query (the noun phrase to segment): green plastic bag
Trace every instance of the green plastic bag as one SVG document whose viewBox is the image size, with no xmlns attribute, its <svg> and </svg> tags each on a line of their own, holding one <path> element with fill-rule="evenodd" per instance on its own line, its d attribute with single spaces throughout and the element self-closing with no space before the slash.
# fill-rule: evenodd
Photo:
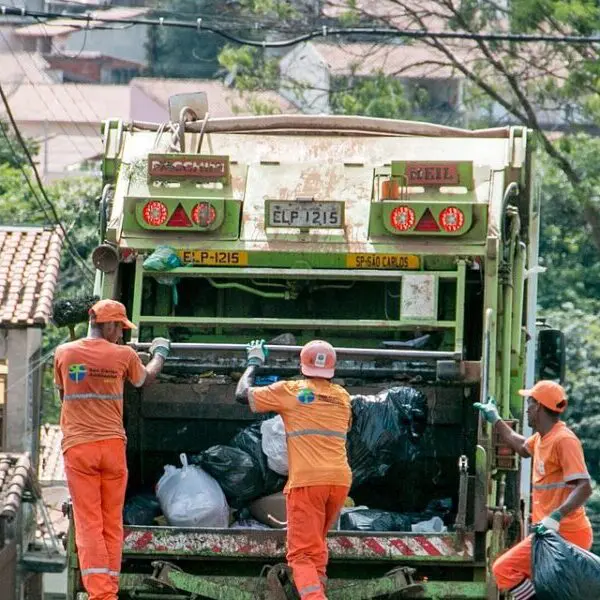
<svg viewBox="0 0 600 600">
<path fill-rule="evenodd" d="M 184 265 L 174 249 L 169 246 L 158 246 L 152 254 L 144 260 L 143 267 L 146 271 L 166 272 Z M 155 278 L 160 284 L 167 285 L 172 287 L 173 302 L 174 306 L 178 304 L 178 299 L 177 284 L 180 278 L 172 277 L 165 277 L 155 276 Z"/>
</svg>

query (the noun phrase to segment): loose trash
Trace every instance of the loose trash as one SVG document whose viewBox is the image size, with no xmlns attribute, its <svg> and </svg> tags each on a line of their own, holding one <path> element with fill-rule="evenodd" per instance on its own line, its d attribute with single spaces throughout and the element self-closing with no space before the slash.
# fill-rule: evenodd
<svg viewBox="0 0 600 600">
<path fill-rule="evenodd" d="M 445 526 L 443 520 L 439 517 L 435 516 L 428 520 L 418 522 L 411 525 L 411 531 L 415 533 L 440 533 L 447 532 L 447 527 Z"/>
<path fill-rule="evenodd" d="M 427 397 L 421 392 L 408 386 L 398 386 L 381 392 L 374 396 L 355 395 L 351 397 L 352 403 L 353 423 L 348 435 L 347 447 L 350 466 L 353 474 L 353 486 L 360 485 L 372 479 L 383 477 L 395 462 L 414 460 L 418 453 L 418 444 L 426 428 L 428 412 Z"/>
<path fill-rule="evenodd" d="M 245 505 L 252 500 L 262 495 L 265 489 L 265 482 L 261 466 L 244 450 L 223 445 L 218 445 L 207 449 L 198 455 L 190 457 L 190 462 L 201 467 L 219 483 L 231 507 L 238 508 Z"/>
<path fill-rule="evenodd" d="M 402 514 L 389 511 L 385 511 L 363 507 L 355 507 L 357 508 L 342 509 L 340 520 L 340 529 L 344 531 L 371 531 L 375 532 L 396 531 L 411 531 L 411 518 Z"/>
<path fill-rule="evenodd" d="M 214 478 L 197 466 L 189 465 L 185 454 L 181 454 L 180 458 L 183 468 L 168 465 L 164 467 L 164 473 L 157 484 L 156 491 L 160 505 L 169 525 L 185 527 L 195 527 L 226 528 L 229 523 L 229 506 L 222 490 Z"/>
<path fill-rule="evenodd" d="M 232 529 L 248 529 L 265 530 L 269 530 L 272 528 L 266 525 L 265 525 L 254 519 L 238 519 L 229 527 Z"/>
<path fill-rule="evenodd" d="M 261 423 L 262 445 L 262 449 L 267 458 L 268 467 L 280 475 L 288 475 L 288 461 L 287 442 L 284 424 L 282 417 L 278 415 Z"/>
<path fill-rule="evenodd" d="M 600 557 L 582 549 L 570 543 L 553 531 L 547 531 L 543 533 L 535 533 L 533 539 L 532 559 L 533 579 L 537 600 L 557 600 L 557 590 L 560 590 L 560 600 L 588 600 L 600 598 Z"/>
<path fill-rule="evenodd" d="M 143 268 L 148 271 L 162 272 L 171 270 L 180 267 L 184 264 L 181 260 L 175 249 L 169 246 L 162 245 L 157 247 L 152 254 L 145 259 L 143 263 Z M 177 285 L 180 279 L 176 277 L 170 277 L 155 275 L 154 277 L 158 283 L 172 287 L 172 296 L 174 305 L 178 305 L 178 296 Z"/>
<path fill-rule="evenodd" d="M 145 493 L 132 496 L 125 503 L 123 513 L 123 520 L 126 525 L 150 526 L 155 524 L 155 519 L 160 516 L 162 512 L 159 501 L 155 495 L 150 493 Z"/>
</svg>

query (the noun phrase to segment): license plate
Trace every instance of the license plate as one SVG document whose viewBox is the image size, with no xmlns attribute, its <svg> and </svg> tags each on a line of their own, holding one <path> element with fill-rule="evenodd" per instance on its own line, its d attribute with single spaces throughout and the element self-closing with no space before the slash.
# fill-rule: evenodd
<svg viewBox="0 0 600 600">
<path fill-rule="evenodd" d="M 325 228 L 343 228 L 344 214 L 344 202 L 317 202 L 309 201 L 305 202 L 291 201 L 269 201 L 267 207 L 267 227 Z"/>
<path fill-rule="evenodd" d="M 371 269 L 388 269 L 411 270 L 420 269 L 420 256 L 403 254 L 379 254 L 355 253 L 346 255 L 346 268 Z"/>
<path fill-rule="evenodd" d="M 248 262 L 248 252 L 230 251 L 191 250 L 183 250 L 178 252 L 181 259 L 184 263 L 200 265 L 215 266 L 247 266 Z"/>
</svg>

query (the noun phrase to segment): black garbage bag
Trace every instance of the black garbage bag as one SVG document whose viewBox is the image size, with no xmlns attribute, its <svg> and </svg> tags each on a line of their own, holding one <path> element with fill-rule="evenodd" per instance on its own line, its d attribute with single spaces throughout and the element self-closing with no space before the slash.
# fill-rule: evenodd
<svg viewBox="0 0 600 600">
<path fill-rule="evenodd" d="M 154 519 L 162 514 L 162 512 L 158 498 L 153 493 L 142 493 L 130 497 L 125 503 L 123 513 L 123 522 L 128 525 L 149 526 L 154 524 Z"/>
<path fill-rule="evenodd" d="M 241 449 L 222 445 L 216 445 L 191 458 L 190 463 L 198 465 L 213 477 L 220 485 L 230 505 L 235 508 L 239 508 L 254 499 L 264 494 L 265 486 L 265 479 L 260 465 L 248 453 Z"/>
<path fill-rule="evenodd" d="M 348 435 L 347 448 L 349 461 L 353 476 L 353 485 L 357 486 L 375 478 L 383 477 L 395 462 L 414 460 L 418 454 L 418 444 L 426 428 L 428 409 L 426 396 L 421 392 L 408 386 L 399 386 L 381 392 L 374 396 L 352 395 L 353 425 Z"/>
<path fill-rule="evenodd" d="M 268 465 L 268 459 L 262 449 L 262 444 L 261 421 L 257 421 L 251 425 L 239 431 L 230 441 L 229 446 L 242 450 L 251 456 L 260 469 L 263 477 L 263 491 L 260 496 L 270 495 L 280 491 L 284 488 L 287 478 L 271 470 Z"/>
<path fill-rule="evenodd" d="M 391 531 L 411 531 L 411 520 L 408 516 L 395 512 L 372 509 L 355 509 L 342 514 L 340 520 L 340 529 L 346 531 L 376 531 L 380 532 Z"/>
<path fill-rule="evenodd" d="M 599 557 L 574 545 L 565 540 L 556 533 L 551 531 L 534 534 L 532 552 L 533 581 L 537 600 L 588 600 L 600 598 L 600 561 Z"/>
</svg>

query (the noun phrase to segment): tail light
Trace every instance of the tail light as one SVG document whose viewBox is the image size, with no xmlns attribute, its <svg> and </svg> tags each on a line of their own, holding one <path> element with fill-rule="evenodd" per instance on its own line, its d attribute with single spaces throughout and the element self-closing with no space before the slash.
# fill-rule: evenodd
<svg viewBox="0 0 600 600">
<path fill-rule="evenodd" d="M 148 202 L 144 205 L 142 213 L 144 221 L 149 225 L 154 226 L 161 226 L 166 222 L 168 214 L 168 210 L 166 205 L 159 201 L 153 200 Z"/>
<path fill-rule="evenodd" d="M 394 208 L 390 215 L 390 222 L 393 228 L 399 231 L 407 231 L 413 227 L 415 222 L 415 212 L 410 206 L 402 205 Z"/>
<path fill-rule="evenodd" d="M 444 231 L 451 233 L 458 231 L 462 228 L 465 222 L 465 218 L 463 212 L 456 207 L 450 206 L 440 211 L 439 220 L 441 226 Z"/>
<path fill-rule="evenodd" d="M 217 214 L 215 209 L 209 202 L 202 202 L 195 205 L 191 213 L 192 220 L 195 224 L 201 227 L 208 227 L 215 221 Z"/>
<path fill-rule="evenodd" d="M 426 232 L 439 232 L 440 228 L 438 225 L 429 208 L 427 208 L 416 226 L 415 231 Z"/>
</svg>

